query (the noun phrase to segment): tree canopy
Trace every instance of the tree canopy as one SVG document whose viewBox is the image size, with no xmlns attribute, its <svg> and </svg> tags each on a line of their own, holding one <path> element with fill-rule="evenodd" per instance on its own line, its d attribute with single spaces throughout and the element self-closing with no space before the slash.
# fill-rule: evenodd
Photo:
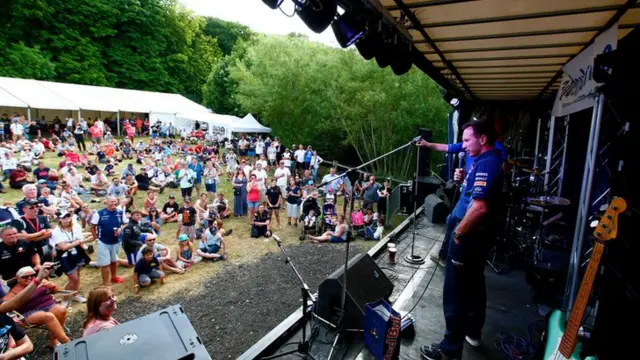
<svg viewBox="0 0 640 360">
<path fill-rule="evenodd" d="M 4 25 L 0 30 L 0 75 L 75 83 L 167 92 L 178 92 L 196 101 L 201 101 L 202 87 L 210 71 L 222 54 L 215 38 L 205 32 L 206 20 L 193 14 L 180 6 L 176 0 L 22 0 L 5 2 L 0 12 L 0 20 Z"/>
</svg>

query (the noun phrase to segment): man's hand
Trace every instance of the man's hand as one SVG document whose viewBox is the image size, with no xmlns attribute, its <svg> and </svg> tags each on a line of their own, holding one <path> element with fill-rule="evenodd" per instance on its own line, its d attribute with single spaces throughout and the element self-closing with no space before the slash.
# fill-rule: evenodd
<svg viewBox="0 0 640 360">
<path fill-rule="evenodd" d="M 430 143 L 423 139 L 420 139 L 417 143 L 416 141 L 416 146 L 421 147 L 429 147 L 431 143 Z"/>
<path fill-rule="evenodd" d="M 456 245 L 460 245 L 460 239 L 458 237 L 457 231 L 456 233 L 455 230 L 452 234 L 452 239 L 453 237 L 454 242 Z"/>
<path fill-rule="evenodd" d="M 466 173 L 464 169 L 462 168 L 459 168 L 455 169 L 454 177 L 454 181 L 460 183 L 463 181 L 466 175 Z"/>
<path fill-rule="evenodd" d="M 135 284 L 134 287 L 134 292 L 135 294 L 139 294 L 140 290 L 140 286 L 139 284 Z"/>
</svg>

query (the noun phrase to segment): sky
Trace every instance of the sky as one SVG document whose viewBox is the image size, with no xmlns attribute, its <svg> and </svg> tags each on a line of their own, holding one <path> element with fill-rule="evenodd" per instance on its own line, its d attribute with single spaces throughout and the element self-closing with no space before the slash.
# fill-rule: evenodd
<svg viewBox="0 0 640 360">
<path fill-rule="evenodd" d="M 179 1 L 198 15 L 216 17 L 224 20 L 237 22 L 247 26 L 255 31 L 270 34 L 285 35 L 292 32 L 304 34 L 308 36 L 310 40 L 320 42 L 332 46 L 339 47 L 339 46 L 330 27 L 321 34 L 317 34 L 309 29 L 297 15 L 291 18 L 288 17 L 279 10 L 273 10 L 263 3 L 262 0 L 181 0 Z M 291 0 L 284 0 L 281 9 L 288 14 L 292 14 L 294 7 Z"/>
</svg>

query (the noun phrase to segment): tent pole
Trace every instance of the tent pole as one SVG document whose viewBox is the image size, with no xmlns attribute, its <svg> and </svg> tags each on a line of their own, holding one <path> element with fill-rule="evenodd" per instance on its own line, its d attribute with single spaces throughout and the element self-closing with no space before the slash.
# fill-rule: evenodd
<svg viewBox="0 0 640 360">
<path fill-rule="evenodd" d="M 78 116 L 77 120 L 80 121 L 82 115 L 81 113 L 81 109 L 78 109 Z"/>
<path fill-rule="evenodd" d="M 121 135 L 120 130 L 120 112 L 118 109 L 117 114 L 117 135 L 119 136 Z"/>
<path fill-rule="evenodd" d="M 28 107 L 27 110 L 27 116 L 29 121 L 31 121 L 32 118 L 31 113 L 31 107 Z"/>
<path fill-rule="evenodd" d="M 547 151 L 547 155 L 545 171 L 544 180 L 544 192 L 546 193 L 548 192 L 549 174 L 551 168 L 553 153 L 553 147 L 555 132 L 555 116 L 551 116 L 549 124 L 548 146 Z"/>
<path fill-rule="evenodd" d="M 570 264 L 565 291 L 565 300 L 564 307 L 567 313 L 571 311 L 575 298 L 579 277 L 584 238 L 589 212 L 591 206 L 590 201 L 592 190 L 593 180 L 595 172 L 594 168 L 598 153 L 600 132 L 605 99 L 604 95 L 600 94 L 593 108 L 592 118 L 584 169 L 581 193 L 580 199 L 578 205 L 578 212 L 575 225 L 572 249 L 571 253 Z"/>
</svg>

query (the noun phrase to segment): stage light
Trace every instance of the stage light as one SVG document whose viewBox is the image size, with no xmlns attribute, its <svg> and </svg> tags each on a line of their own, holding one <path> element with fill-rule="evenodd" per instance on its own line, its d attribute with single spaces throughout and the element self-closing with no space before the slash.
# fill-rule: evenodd
<svg viewBox="0 0 640 360">
<path fill-rule="evenodd" d="M 336 19 L 331 25 L 335 36 L 338 42 L 343 48 L 347 48 L 357 42 L 365 35 L 366 31 L 365 25 L 361 20 L 357 18 L 353 12 L 347 11 Z"/>
<path fill-rule="evenodd" d="M 380 20 L 376 20 L 369 23 L 368 29 L 365 35 L 360 40 L 355 43 L 356 48 L 360 54 L 364 59 L 369 60 L 373 59 L 378 51 L 382 40 L 380 36 L 382 25 Z"/>
<path fill-rule="evenodd" d="M 379 50 L 376 53 L 375 58 L 377 63 L 379 67 L 384 68 L 390 65 L 395 55 L 395 45 L 392 39 L 383 39 L 379 46 Z"/>
<path fill-rule="evenodd" d="M 395 54 L 392 58 L 390 65 L 395 75 L 399 75 L 398 76 L 406 74 L 413 66 L 412 52 L 412 45 L 405 41 L 399 40 L 398 36 L 397 34 L 395 42 L 397 43 L 394 50 Z"/>
<path fill-rule="evenodd" d="M 284 0 L 263 0 L 264 3 L 272 9 L 276 9 L 279 8 L 283 1 Z"/>
<path fill-rule="evenodd" d="M 337 3 L 333 0 L 308 0 L 303 3 L 297 0 L 295 2 L 298 8 L 297 13 L 304 23 L 313 31 L 317 33 L 321 33 L 328 28 L 333 21 L 337 12 Z"/>
</svg>

